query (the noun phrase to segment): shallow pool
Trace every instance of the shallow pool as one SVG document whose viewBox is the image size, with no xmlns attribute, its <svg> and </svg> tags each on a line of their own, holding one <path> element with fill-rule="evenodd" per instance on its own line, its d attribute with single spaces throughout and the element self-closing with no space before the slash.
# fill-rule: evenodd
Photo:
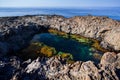
<svg viewBox="0 0 120 80">
<path fill-rule="evenodd" d="M 64 38 L 60 36 L 55 35 L 48 33 L 40 33 L 42 34 L 38 34 L 33 37 L 32 42 L 40 42 L 44 43 L 44 44 L 55 48 L 57 52 L 61 51 L 64 52 L 69 53 L 73 55 L 73 59 L 76 60 L 86 61 L 91 60 L 97 62 L 99 61 L 102 55 L 102 52 L 98 51 L 89 44 L 86 44 L 81 42 L 81 43 L 75 40 L 68 38 Z"/>
</svg>

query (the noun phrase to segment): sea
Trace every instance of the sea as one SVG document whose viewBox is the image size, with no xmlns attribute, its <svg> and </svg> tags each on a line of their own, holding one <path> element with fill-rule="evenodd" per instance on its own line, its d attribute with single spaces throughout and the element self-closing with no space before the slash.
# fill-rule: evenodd
<svg viewBox="0 0 120 80">
<path fill-rule="evenodd" d="M 99 7 L 97 8 L 0 8 L 0 17 L 3 17 L 16 16 L 32 15 L 42 15 L 40 14 L 49 15 L 61 15 L 68 18 L 70 17 L 77 16 L 85 16 L 89 15 L 98 16 L 106 16 L 115 20 L 119 20 L 120 22 L 120 7 Z"/>
</svg>

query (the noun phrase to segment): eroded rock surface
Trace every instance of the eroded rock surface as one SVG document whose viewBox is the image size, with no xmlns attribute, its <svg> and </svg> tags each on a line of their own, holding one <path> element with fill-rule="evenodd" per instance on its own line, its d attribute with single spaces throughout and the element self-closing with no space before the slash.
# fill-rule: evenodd
<svg viewBox="0 0 120 80">
<path fill-rule="evenodd" d="M 120 22 L 118 21 L 116 21 L 106 17 L 102 17 L 88 16 L 80 17 L 78 16 L 70 18 L 66 18 L 62 16 L 52 15 L 54 16 L 46 15 L 40 15 L 36 16 L 31 16 L 13 17 L 6 17 L 0 18 L 0 42 L 4 42 L 8 44 L 6 45 L 11 45 L 6 47 L 9 48 L 7 49 L 12 48 L 13 52 L 14 50 L 18 50 L 22 47 L 25 46 L 30 39 L 32 35 L 33 35 L 39 32 L 43 32 L 47 30 L 49 28 L 57 29 L 57 30 L 66 32 L 67 33 L 75 34 L 79 34 L 83 36 L 97 39 L 101 41 L 101 46 L 102 46 L 107 49 L 113 50 L 120 51 L 120 42 L 119 44 L 120 36 Z"/>
<path fill-rule="evenodd" d="M 39 16 L 32 16 L 12 17 L 6 17 L 0 18 L 0 80 L 36 80 L 59 80 L 57 79 L 64 80 L 120 80 L 120 52 L 119 54 L 120 48 L 120 22 L 118 21 L 113 20 L 106 17 L 100 17 L 88 16 L 80 17 L 78 16 L 70 18 L 66 18 L 62 16 L 52 15 L 54 16 L 41 15 L 37 15 Z M 34 34 L 47 31 L 49 28 L 56 29 L 70 34 L 78 34 L 87 37 L 96 39 L 100 41 L 102 47 L 109 49 L 113 51 L 117 51 L 119 53 L 112 52 L 108 52 L 104 54 L 101 60 L 100 64 L 95 64 L 94 62 L 90 61 L 84 62 L 80 61 L 74 62 L 76 63 L 70 64 L 66 63 L 66 60 L 59 57 L 45 58 L 37 58 L 37 59 L 32 61 L 32 60 L 23 61 L 20 59 L 16 57 L 6 57 L 4 58 L 3 56 L 10 52 L 13 52 L 25 47 L 29 42 Z"/>
<path fill-rule="evenodd" d="M 120 78 L 120 52 L 119 54 L 111 53 L 113 52 L 108 52 L 104 54 L 101 60 L 100 64 L 96 65 L 91 61 L 84 62 L 80 61 L 75 62 L 71 64 L 66 63 L 66 60 L 59 57 L 60 56 L 48 58 L 41 58 L 39 57 L 35 60 L 31 61 L 30 59 L 26 61 L 22 62 L 21 60 L 16 57 L 12 57 L 8 58 L 0 59 L 0 79 L 3 80 L 35 80 L 33 79 L 40 80 L 74 80 L 119 80 Z"/>
</svg>

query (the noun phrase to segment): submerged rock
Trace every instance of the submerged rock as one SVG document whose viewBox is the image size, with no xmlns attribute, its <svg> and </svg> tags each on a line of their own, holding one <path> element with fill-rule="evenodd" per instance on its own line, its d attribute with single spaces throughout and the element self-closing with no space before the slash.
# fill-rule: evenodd
<svg viewBox="0 0 120 80">
<path fill-rule="evenodd" d="M 13 50 L 18 50 L 27 44 L 25 43 L 28 42 L 29 44 L 29 40 L 33 34 L 40 32 L 44 32 L 48 31 L 49 28 L 56 29 L 60 31 L 67 32 L 65 33 L 72 34 L 78 34 L 87 37 L 96 39 L 100 41 L 101 41 L 101 45 L 105 48 L 111 50 L 111 49 L 119 51 L 120 49 L 119 40 L 120 34 L 119 36 L 120 22 L 118 21 L 116 21 L 106 17 L 103 17 L 87 16 L 80 17 L 78 16 L 70 18 L 66 18 L 62 16 L 52 15 L 46 15 L 42 16 L 38 15 L 39 16 L 31 16 L 13 17 L 8 17 L 0 18 L 0 42 L 3 41 L 7 42 L 8 44 L 12 46 Z"/>
<path fill-rule="evenodd" d="M 120 38 L 120 22 L 111 19 L 106 17 L 102 17 L 88 16 L 80 17 L 78 16 L 70 18 L 66 18 L 62 16 L 52 15 L 46 15 L 42 16 L 38 15 L 39 16 L 32 16 L 12 17 L 6 17 L 0 18 L 0 80 L 36 80 L 59 80 L 57 79 L 64 80 L 119 80 L 120 78 L 120 52 L 119 54 L 120 48 L 120 42 L 119 44 Z M 56 58 L 55 56 L 50 58 L 41 57 L 34 60 L 29 61 L 29 60 L 24 62 L 16 57 L 10 57 L 6 54 L 10 52 L 14 52 L 20 50 L 28 45 L 29 45 L 30 41 L 35 34 L 37 33 L 48 32 L 50 28 L 69 34 L 76 34 L 81 35 L 88 38 L 93 38 L 99 40 L 101 46 L 111 51 L 115 51 L 112 53 L 113 52 L 108 52 L 103 55 L 100 64 L 96 64 L 91 61 L 84 62 L 80 61 L 77 61 L 71 64 L 67 63 L 66 64 L 66 59 L 64 59 L 58 56 Z M 42 52 L 46 52 L 45 47 Z M 95 44 L 94 46 L 98 45 L 96 46 L 99 48 L 98 44 Z M 85 42 L 82 40 L 78 40 L 83 42 Z M 96 56 L 100 56 L 98 55 L 93 55 Z M 28 57 L 29 55 L 25 56 Z M 66 36 L 67 35 L 63 36 L 66 37 Z M 117 52 L 119 53 L 114 53 Z"/>
</svg>

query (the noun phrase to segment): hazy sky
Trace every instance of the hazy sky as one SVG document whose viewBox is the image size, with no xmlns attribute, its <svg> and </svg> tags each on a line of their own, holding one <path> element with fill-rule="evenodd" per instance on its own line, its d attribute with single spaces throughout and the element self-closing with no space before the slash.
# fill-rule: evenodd
<svg viewBox="0 0 120 80">
<path fill-rule="evenodd" d="M 120 0 L 0 0 L 0 7 L 116 7 L 120 6 Z"/>
</svg>

